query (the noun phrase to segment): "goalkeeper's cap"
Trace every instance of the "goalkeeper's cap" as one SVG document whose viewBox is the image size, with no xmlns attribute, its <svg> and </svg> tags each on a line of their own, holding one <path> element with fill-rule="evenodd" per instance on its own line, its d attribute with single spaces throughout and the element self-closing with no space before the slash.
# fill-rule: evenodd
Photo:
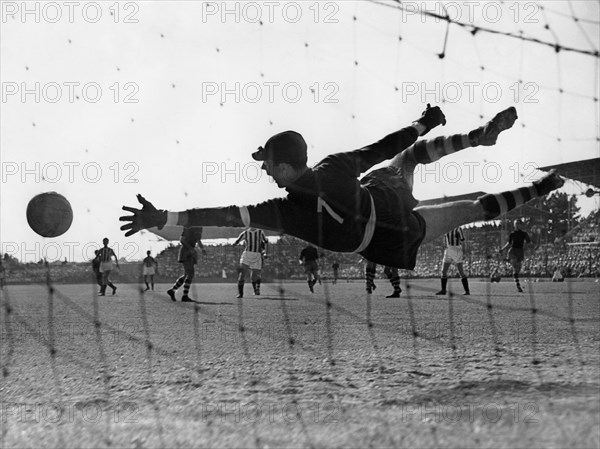
<svg viewBox="0 0 600 449">
<path fill-rule="evenodd" d="M 302 135 L 294 131 L 287 131 L 277 134 L 268 139 L 264 147 L 259 147 L 257 151 L 252 154 L 253 159 L 259 161 L 271 161 L 276 164 L 279 163 L 288 163 L 294 165 L 306 165 L 307 161 L 307 145 Z"/>
</svg>

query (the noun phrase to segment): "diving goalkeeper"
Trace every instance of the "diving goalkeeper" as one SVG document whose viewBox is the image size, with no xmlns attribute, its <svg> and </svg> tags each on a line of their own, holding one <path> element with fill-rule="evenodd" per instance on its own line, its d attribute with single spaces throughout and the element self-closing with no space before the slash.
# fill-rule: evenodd
<svg viewBox="0 0 600 449">
<path fill-rule="evenodd" d="M 123 206 L 131 215 L 119 217 L 126 223 L 120 228 L 129 236 L 143 229 L 155 227 L 161 229 L 166 225 L 252 227 L 289 234 L 331 251 L 358 253 L 371 262 L 401 269 L 414 269 L 418 248 L 423 243 L 439 237 L 459 226 L 477 221 L 493 219 L 536 197 L 545 195 L 565 183 L 554 171 L 529 186 L 497 194 L 486 194 L 473 201 L 457 201 L 434 206 L 416 207 L 417 201 L 412 194 L 414 168 L 419 164 L 429 164 L 445 156 L 469 147 L 494 145 L 501 131 L 511 128 L 518 116 L 513 106 L 499 113 L 485 125 L 463 134 L 416 141 L 432 129 L 447 122 L 440 108 L 428 106 L 421 116 L 409 126 L 397 131 L 370 145 L 353 151 L 329 155 L 311 169 L 307 165 L 307 144 L 298 132 L 288 131 L 274 135 L 251 156 L 262 163 L 262 167 L 288 195 L 284 198 L 273 199 L 251 206 L 232 206 L 216 208 L 200 208 L 177 212 L 158 210 L 141 195 L 136 195 L 142 209 Z M 389 166 L 372 171 L 359 180 L 359 176 L 375 165 L 391 158 Z"/>
</svg>

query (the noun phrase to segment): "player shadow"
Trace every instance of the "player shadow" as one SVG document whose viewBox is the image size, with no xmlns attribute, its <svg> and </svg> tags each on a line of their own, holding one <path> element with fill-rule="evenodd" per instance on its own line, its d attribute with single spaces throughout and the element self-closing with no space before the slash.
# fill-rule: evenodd
<svg viewBox="0 0 600 449">
<path fill-rule="evenodd" d="M 211 302 L 196 300 L 192 300 L 191 304 L 192 303 L 193 303 L 201 305 L 226 305 L 233 306 L 234 304 L 235 303 L 227 302 Z M 189 303 L 191 302 L 186 302 Z"/>
<path fill-rule="evenodd" d="M 290 297 L 284 296 L 257 296 L 252 299 L 260 300 L 277 301 L 299 301 L 299 298 Z"/>
</svg>

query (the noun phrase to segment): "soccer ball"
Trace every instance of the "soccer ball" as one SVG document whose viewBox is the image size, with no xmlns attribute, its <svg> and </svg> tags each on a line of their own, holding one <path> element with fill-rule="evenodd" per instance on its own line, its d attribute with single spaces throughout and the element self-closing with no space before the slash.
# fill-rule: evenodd
<svg viewBox="0 0 600 449">
<path fill-rule="evenodd" d="M 56 237 L 65 233 L 71 226 L 73 219 L 73 212 L 70 204 L 65 197 L 55 192 L 48 192 L 39 194 L 32 198 L 28 204 L 26 212 L 27 220 L 30 227 L 38 234 L 44 237 Z"/>
</svg>

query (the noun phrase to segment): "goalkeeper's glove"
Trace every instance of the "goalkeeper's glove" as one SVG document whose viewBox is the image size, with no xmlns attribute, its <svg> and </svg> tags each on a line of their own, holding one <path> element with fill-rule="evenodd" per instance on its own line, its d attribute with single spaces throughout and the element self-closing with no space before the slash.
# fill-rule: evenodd
<svg viewBox="0 0 600 449">
<path fill-rule="evenodd" d="M 421 117 L 413 123 L 420 125 L 425 129 L 419 132 L 421 136 L 425 134 L 435 127 L 439 125 L 446 125 L 446 120 L 444 114 L 438 106 L 432 107 L 428 103 L 426 110 L 423 112 Z"/>
<path fill-rule="evenodd" d="M 123 205 L 122 209 L 133 214 L 129 216 L 123 216 L 118 219 L 121 221 L 131 222 L 121 226 L 120 230 L 126 231 L 125 236 L 130 236 L 141 230 L 156 227 L 161 230 L 167 222 L 167 210 L 157 210 L 150 202 L 145 199 L 142 195 L 138 194 L 137 197 L 138 201 L 143 205 L 142 209 L 137 209 Z"/>
</svg>

